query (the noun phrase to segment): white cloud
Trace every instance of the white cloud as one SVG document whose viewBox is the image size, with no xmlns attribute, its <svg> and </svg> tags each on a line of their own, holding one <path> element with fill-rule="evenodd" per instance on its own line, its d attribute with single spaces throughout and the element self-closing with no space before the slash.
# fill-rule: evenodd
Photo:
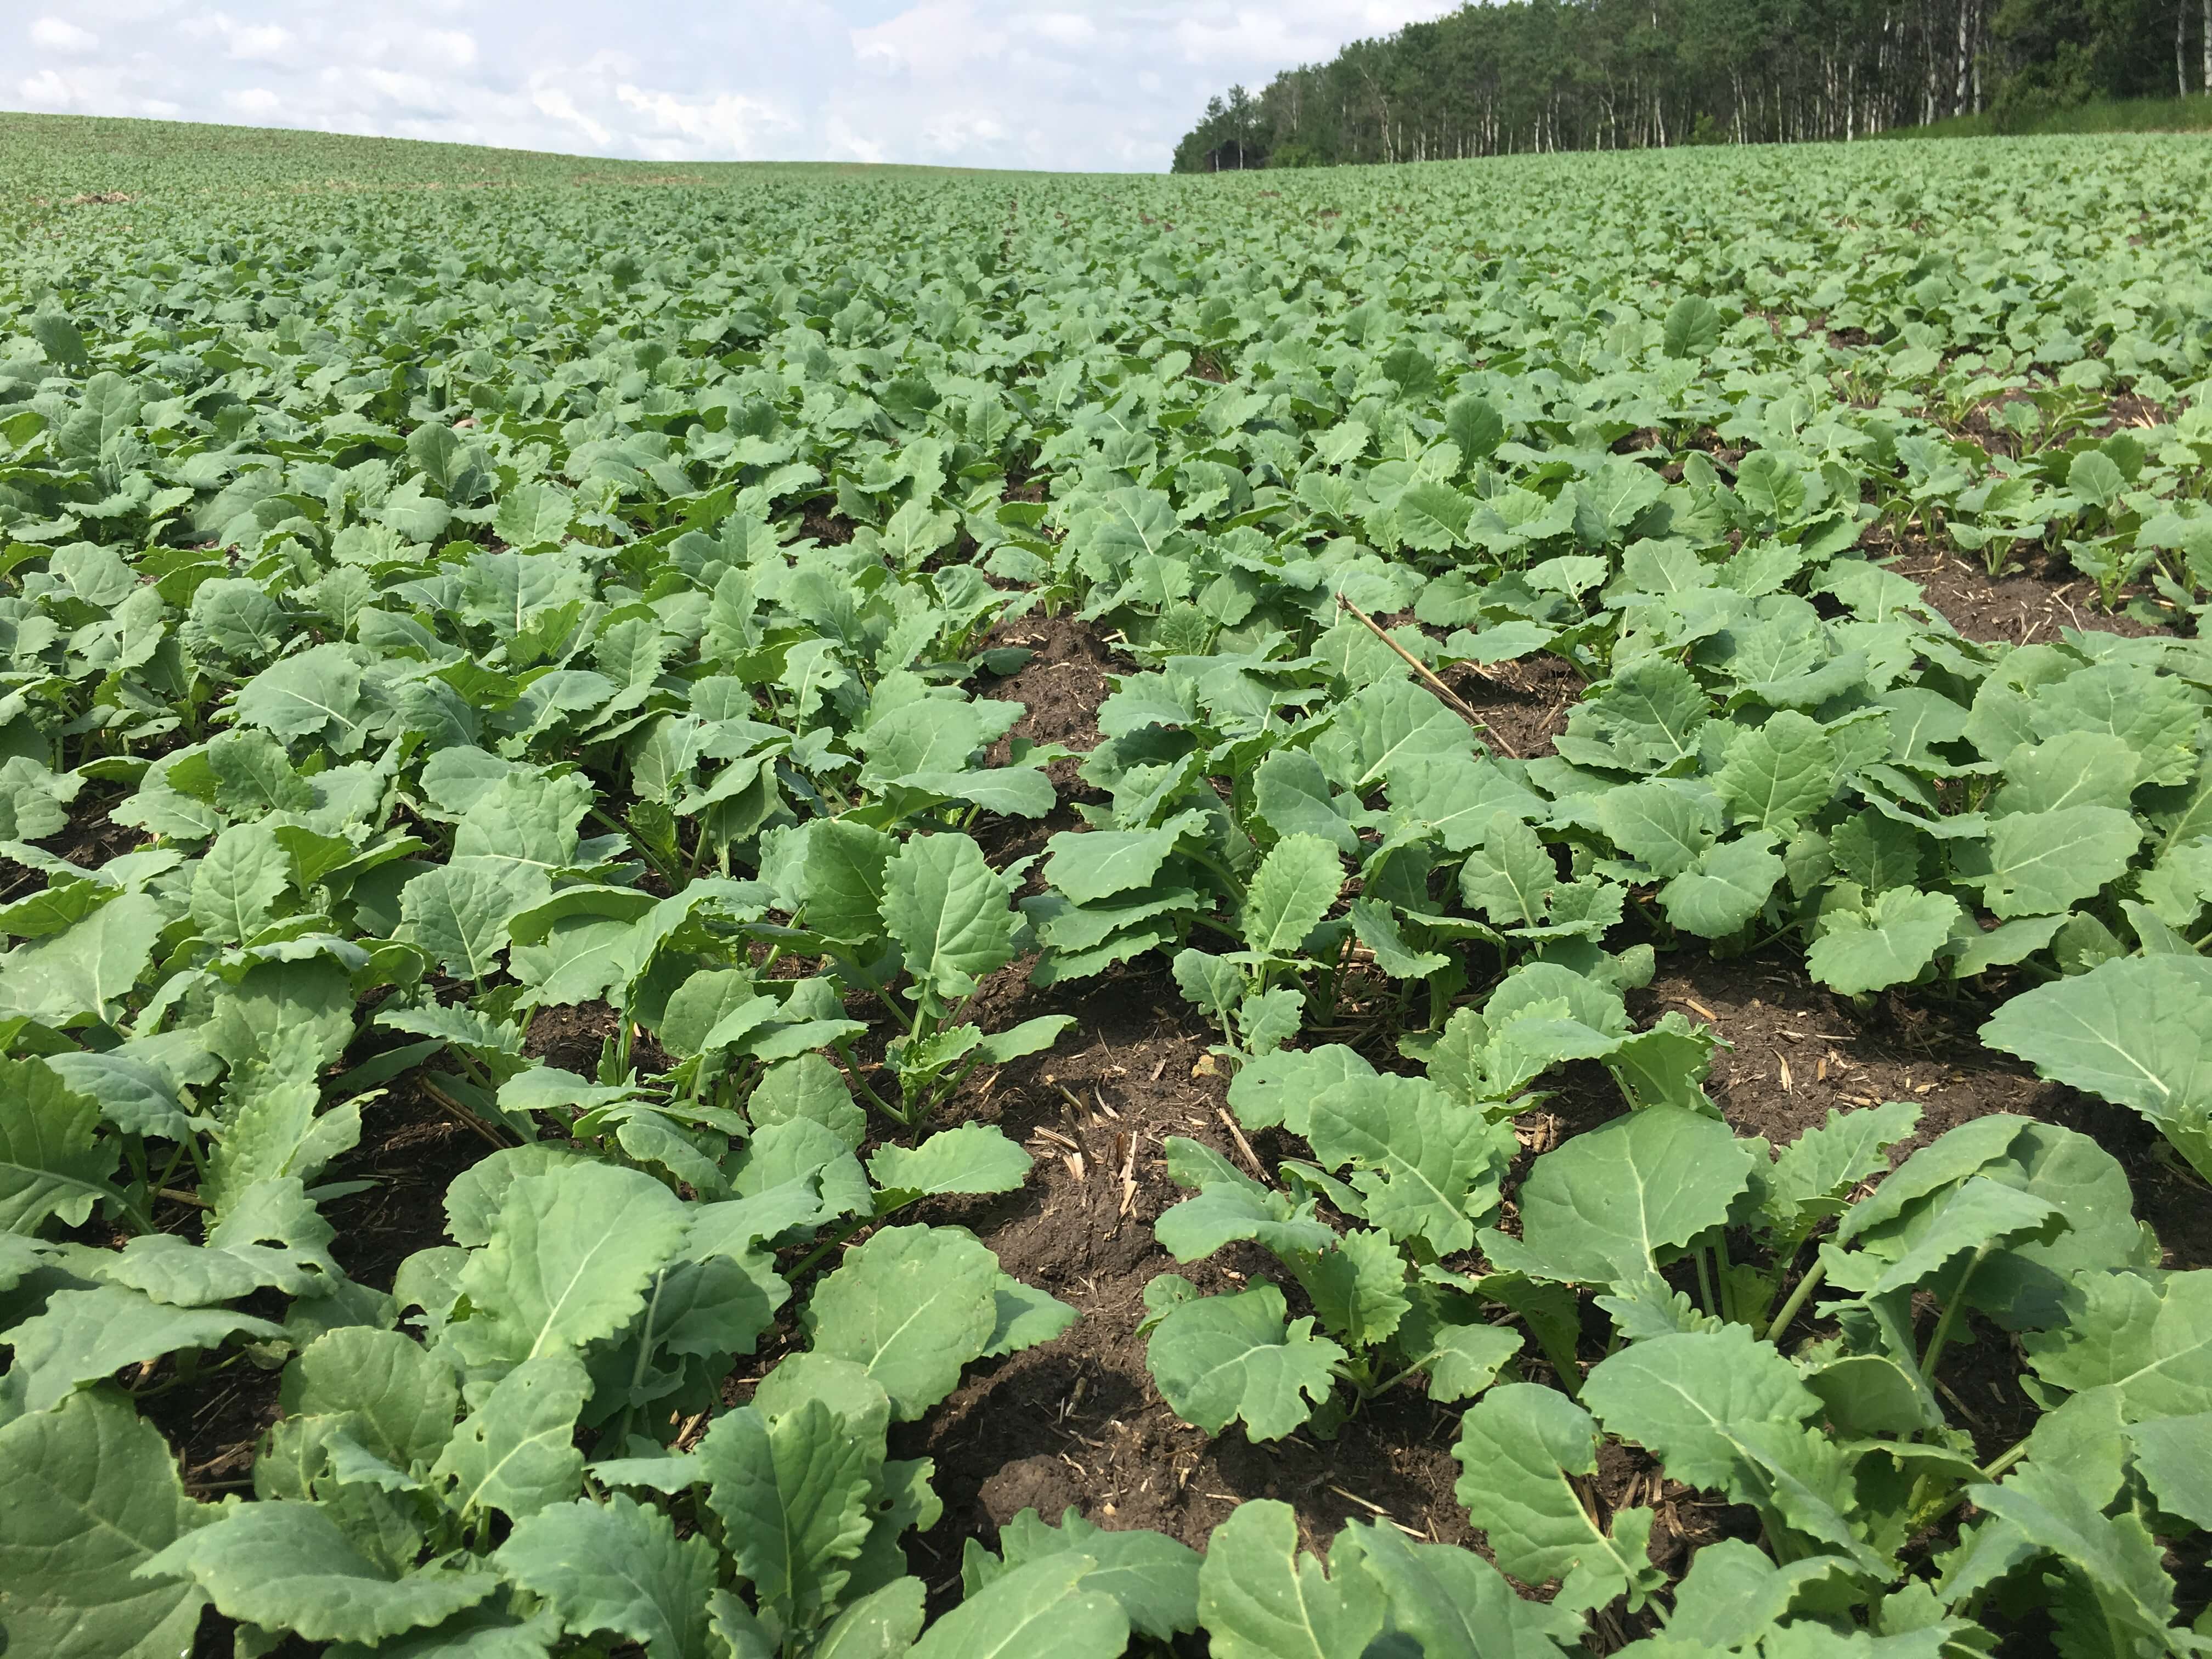
<svg viewBox="0 0 2212 1659">
<path fill-rule="evenodd" d="M 532 106 L 541 113 L 562 123 L 574 126 L 586 134 L 596 146 L 605 148 L 613 137 L 611 131 L 580 111 L 567 91 L 557 88 L 539 88 L 532 94 Z"/>
<path fill-rule="evenodd" d="M 99 46 L 100 36 L 56 16 L 41 16 L 32 22 L 28 31 L 33 46 L 48 52 L 73 55 L 88 54 Z"/>
<path fill-rule="evenodd" d="M 657 137 L 653 146 L 655 159 L 757 158 L 763 131 L 793 130 L 798 124 L 767 102 L 738 94 L 723 94 L 707 100 L 688 100 L 667 91 L 646 89 L 624 82 L 615 88 L 619 103 L 650 120 Z"/>
<path fill-rule="evenodd" d="M 17 91 L 26 103 L 35 108 L 52 109 L 69 109 L 76 100 L 72 90 L 55 69 L 49 67 L 17 82 Z"/>
<path fill-rule="evenodd" d="M 1237 82 L 1257 89 L 1278 70 L 1332 55 L 1345 41 L 1448 11 L 1455 0 L 661 0 L 610 30 L 606 7 L 581 0 L 383 0 L 371 9 L 333 0 L 221 0 L 222 9 L 200 9 L 182 0 L 72 0 L 67 10 L 27 22 L 8 83 L 21 107 L 313 126 L 341 131 L 665 160 L 819 159 L 1055 168 L 1160 169 L 1209 96 Z"/>
</svg>

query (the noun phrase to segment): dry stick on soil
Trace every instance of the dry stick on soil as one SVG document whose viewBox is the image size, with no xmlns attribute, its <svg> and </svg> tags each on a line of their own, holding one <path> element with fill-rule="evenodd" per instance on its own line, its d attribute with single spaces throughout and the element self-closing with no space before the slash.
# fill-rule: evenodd
<svg viewBox="0 0 2212 1659">
<path fill-rule="evenodd" d="M 1269 1178 L 1264 1165 L 1258 1158 L 1237 1122 L 1225 1109 L 1216 1108 L 1218 1115 L 1258 1179 L 1265 1185 Z"/>
<path fill-rule="evenodd" d="M 1510 757 L 1518 758 L 1517 751 L 1489 726 L 1480 714 L 1444 684 L 1438 677 L 1393 639 L 1374 619 L 1340 592 L 1337 596 L 1338 606 L 1355 617 L 1426 682 L 1443 701 L 1485 734 L 1493 746 Z"/>
</svg>

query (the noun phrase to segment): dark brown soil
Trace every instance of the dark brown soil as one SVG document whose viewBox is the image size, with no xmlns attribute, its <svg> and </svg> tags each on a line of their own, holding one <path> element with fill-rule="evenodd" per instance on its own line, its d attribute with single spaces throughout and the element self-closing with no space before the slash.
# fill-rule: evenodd
<svg viewBox="0 0 2212 1659">
<path fill-rule="evenodd" d="M 1061 744 L 1074 754 L 1047 763 L 1046 770 L 1060 797 L 1053 811 L 1042 820 L 991 818 L 977 824 L 975 834 L 991 863 L 998 868 L 1040 850 L 1053 834 L 1081 827 L 1076 805 L 1105 799 L 1077 775 L 1082 759 L 1101 739 L 1097 712 L 1112 690 L 1108 676 L 1129 671 L 1129 665 L 1113 662 L 1109 647 L 1095 626 L 1066 615 L 1049 617 L 1024 617 L 1002 624 L 991 635 L 991 646 L 1025 647 L 1034 653 L 1027 663 L 1009 676 L 981 676 L 975 689 L 980 697 L 1022 703 L 1027 711 L 985 757 L 991 766 L 1008 763 L 1014 742 Z"/>
<path fill-rule="evenodd" d="M 1887 535 L 1868 544 L 1869 552 L 1921 586 L 1929 603 L 1969 640 L 2015 645 L 2057 642 L 2063 629 L 2103 631 L 2135 638 L 2171 633 L 2123 611 L 2104 610 L 2094 583 L 2061 560 L 2034 556 L 1992 578 L 1981 562 L 1933 545 L 1917 534 L 1906 537 L 1901 544 Z"/>
<path fill-rule="evenodd" d="M 1455 665 L 1440 675 L 1448 686 L 1478 712 L 1513 754 L 1525 760 L 1551 754 L 1554 738 L 1565 728 L 1569 715 L 1583 691 L 1585 682 L 1563 658 L 1547 653 L 1483 666 L 1470 663 Z"/>
</svg>

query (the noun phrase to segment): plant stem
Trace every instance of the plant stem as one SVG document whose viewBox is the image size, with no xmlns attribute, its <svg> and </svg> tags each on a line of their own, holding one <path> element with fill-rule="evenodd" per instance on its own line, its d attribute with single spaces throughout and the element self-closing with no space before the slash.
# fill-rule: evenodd
<svg viewBox="0 0 2212 1659">
<path fill-rule="evenodd" d="M 1778 1342 L 1801 1310 L 1813 1291 L 1825 1279 L 1826 1267 L 1824 1261 L 1816 1261 L 1798 1284 L 1768 1327 L 1765 1334 L 1768 1339 Z"/>
<path fill-rule="evenodd" d="M 1933 1382 L 1937 1363 L 1949 1339 L 1958 1316 L 1965 1303 L 1965 1293 L 1976 1272 L 1990 1253 L 1992 1246 L 1986 1244 L 1977 1250 L 1944 1307 L 1922 1358 L 1920 1366 L 1923 1377 Z"/>
<path fill-rule="evenodd" d="M 1708 1251 L 1705 1246 L 1699 1245 L 1692 1253 L 1696 1267 L 1701 1306 L 1705 1312 L 1715 1313 L 1718 1311 Z"/>
</svg>

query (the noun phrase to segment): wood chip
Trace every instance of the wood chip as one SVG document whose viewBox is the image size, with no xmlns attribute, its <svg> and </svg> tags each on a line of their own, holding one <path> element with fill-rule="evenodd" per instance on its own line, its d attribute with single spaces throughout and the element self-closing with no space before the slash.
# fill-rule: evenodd
<svg viewBox="0 0 2212 1659">
<path fill-rule="evenodd" d="M 1217 1114 L 1255 1175 L 1264 1184 L 1270 1182 L 1268 1174 L 1234 1119 L 1224 1108 L 1217 1108 Z"/>
<path fill-rule="evenodd" d="M 1719 1017 L 1715 1012 L 1697 999 L 1686 996 L 1678 1000 L 1684 1005 L 1709 1022 L 1717 1024 Z"/>
<path fill-rule="evenodd" d="M 1794 1081 L 1793 1075 L 1786 1058 L 1778 1054 L 1778 1062 L 1779 1068 L 1779 1079 L 1781 1086 L 1785 1092 L 1794 1091 Z"/>
</svg>

